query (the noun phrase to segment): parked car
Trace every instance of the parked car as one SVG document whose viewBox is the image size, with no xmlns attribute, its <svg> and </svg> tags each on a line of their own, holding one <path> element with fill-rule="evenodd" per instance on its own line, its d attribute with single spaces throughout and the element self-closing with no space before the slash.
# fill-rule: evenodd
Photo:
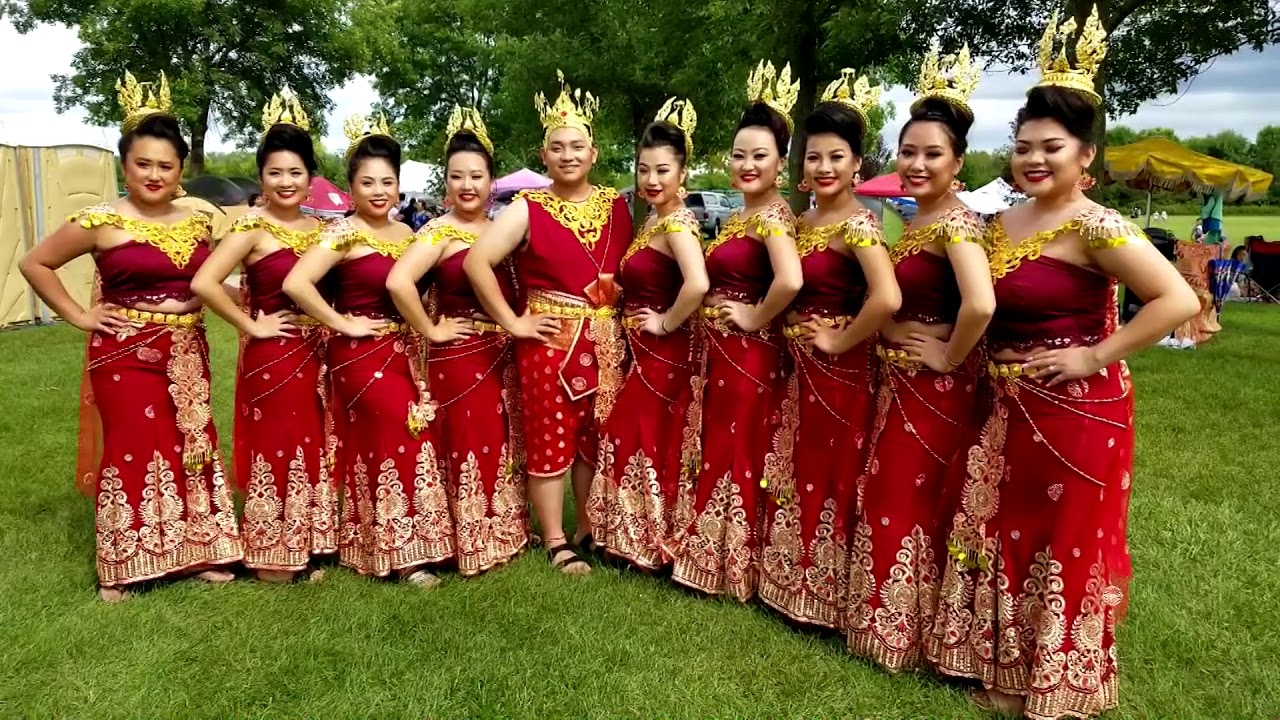
<svg viewBox="0 0 1280 720">
<path fill-rule="evenodd" d="M 693 213 L 699 222 L 703 233 L 712 236 L 717 235 L 721 227 L 733 213 L 734 209 L 726 196 L 720 193 L 701 191 L 690 192 L 685 201 L 686 205 Z"/>
</svg>

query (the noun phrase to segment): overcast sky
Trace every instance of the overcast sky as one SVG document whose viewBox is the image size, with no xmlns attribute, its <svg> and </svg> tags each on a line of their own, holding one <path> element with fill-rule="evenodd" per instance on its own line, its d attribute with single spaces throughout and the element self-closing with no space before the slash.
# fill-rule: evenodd
<svg viewBox="0 0 1280 720">
<path fill-rule="evenodd" d="M 88 125 L 80 108 L 57 115 L 52 99 L 53 85 L 50 75 L 70 72 L 71 57 L 80 45 L 74 30 L 45 26 L 20 36 L 7 20 L 0 20 L 0 66 L 8 69 L 0 75 L 0 144 L 25 145 L 85 144 L 113 148 L 119 132 L 114 128 L 98 128 Z M 1262 53 L 1246 51 L 1218 61 L 1178 95 L 1160 98 L 1144 105 L 1135 115 L 1112 120 L 1135 128 L 1170 127 L 1181 136 L 1203 135 L 1233 129 L 1252 139 L 1260 128 L 1268 124 L 1280 124 L 1280 83 L 1274 78 L 1280 67 L 1280 48 L 1273 47 Z M 971 102 L 977 119 L 969 139 L 973 149 L 993 149 L 1007 143 L 1010 123 L 1034 75 L 986 74 Z M 377 99 L 368 78 L 357 78 L 333 93 L 335 106 L 328 123 L 330 130 L 323 143 L 331 149 L 343 149 L 347 143 L 341 134 L 341 118 L 356 112 L 365 112 Z M 886 97 L 897 106 L 898 120 L 891 123 L 893 132 L 907 115 L 912 94 L 904 87 L 890 89 Z M 233 145 L 222 141 L 215 129 L 208 138 L 209 150 L 233 150 Z"/>
</svg>

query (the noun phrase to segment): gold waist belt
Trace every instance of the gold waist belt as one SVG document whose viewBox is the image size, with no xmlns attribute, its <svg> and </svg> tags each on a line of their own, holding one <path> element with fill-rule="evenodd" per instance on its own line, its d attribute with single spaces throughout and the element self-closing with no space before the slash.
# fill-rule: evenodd
<svg viewBox="0 0 1280 720">
<path fill-rule="evenodd" d="M 853 316 L 845 315 L 819 317 L 816 321 L 827 327 L 836 327 L 845 325 L 853 320 Z M 805 334 L 806 330 L 804 325 L 813 319 L 807 319 L 798 323 L 790 324 L 785 327 L 783 331 L 784 337 L 791 339 L 795 339 L 800 337 Z"/>
<path fill-rule="evenodd" d="M 878 345 L 876 349 L 877 356 L 883 361 L 889 364 L 911 370 L 916 370 L 923 367 L 922 362 L 911 360 L 907 351 L 899 349 L 887 348 L 882 345 Z"/>
<path fill-rule="evenodd" d="M 296 326 L 303 327 L 316 327 L 321 325 L 320 321 L 305 314 L 300 314 L 293 316 L 293 317 L 290 323 Z"/>
<path fill-rule="evenodd" d="M 493 333 L 504 333 L 507 331 L 496 323 L 477 320 L 472 320 L 472 327 L 476 330 L 478 334 Z"/>
<path fill-rule="evenodd" d="M 532 313 L 571 319 L 611 319 L 617 317 L 618 313 L 616 308 L 612 306 L 596 307 L 586 300 L 567 295 L 536 293 L 529 296 L 528 307 Z"/>
<path fill-rule="evenodd" d="M 987 370 L 992 377 L 1003 378 L 1017 378 L 1023 376 L 1026 372 L 1021 363 L 1002 364 L 988 361 Z"/>
<path fill-rule="evenodd" d="M 124 317 L 131 322 L 135 322 L 185 328 L 190 328 L 201 324 L 203 320 L 203 311 L 182 314 L 178 314 L 144 311 L 132 309 L 124 309 Z"/>
</svg>

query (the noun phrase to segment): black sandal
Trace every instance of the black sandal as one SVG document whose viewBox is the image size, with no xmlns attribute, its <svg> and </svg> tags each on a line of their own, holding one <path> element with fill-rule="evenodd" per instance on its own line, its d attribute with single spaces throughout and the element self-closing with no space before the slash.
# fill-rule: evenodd
<svg viewBox="0 0 1280 720">
<path fill-rule="evenodd" d="M 559 545 L 552 547 L 547 550 L 549 560 L 553 568 L 563 573 L 567 567 L 576 563 L 580 563 L 590 568 L 590 564 L 580 555 L 572 544 L 568 542 L 564 542 Z M 568 553 L 568 556 L 558 561 L 555 558 L 563 553 Z"/>
<path fill-rule="evenodd" d="M 589 554 L 593 554 L 601 550 L 602 548 L 596 546 L 593 535 L 589 532 L 583 536 L 580 541 L 576 543 L 579 549 Z"/>
</svg>

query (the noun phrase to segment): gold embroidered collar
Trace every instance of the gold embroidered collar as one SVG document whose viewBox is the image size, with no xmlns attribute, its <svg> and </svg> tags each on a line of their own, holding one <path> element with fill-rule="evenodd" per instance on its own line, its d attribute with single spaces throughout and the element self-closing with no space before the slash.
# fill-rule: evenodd
<svg viewBox="0 0 1280 720">
<path fill-rule="evenodd" d="M 148 221 L 124 216 L 106 205 L 87 208 L 69 219 L 85 228 L 90 229 L 105 225 L 116 227 L 130 234 L 135 240 L 154 247 L 163 252 L 177 268 L 185 268 L 198 245 L 210 236 L 210 220 L 206 215 L 197 212 L 172 224 Z"/>
<path fill-rule="evenodd" d="M 696 219 L 691 210 L 682 207 L 666 216 L 656 219 L 654 223 L 641 231 L 629 246 L 622 260 L 623 265 L 632 256 L 649 245 L 654 237 L 659 235 L 688 230 L 698 237 L 700 229 Z"/>
<path fill-rule="evenodd" d="M 258 229 L 264 230 L 282 245 L 291 250 L 297 255 L 302 255 L 305 251 L 318 242 L 322 229 L 320 225 L 311 230 L 291 230 L 280 225 L 259 214 L 255 213 L 243 216 L 237 220 L 231 229 L 232 232 L 246 232 Z"/>
<path fill-rule="evenodd" d="M 518 196 L 542 206 L 560 225 L 569 230 L 588 251 L 593 251 L 611 217 L 613 202 L 617 197 L 617 192 L 611 189 L 594 187 L 589 197 L 581 202 L 571 202 L 546 190 L 522 191 Z"/>
<path fill-rule="evenodd" d="M 477 233 L 462 229 L 443 221 L 434 220 L 421 228 L 417 234 L 417 240 L 434 245 L 454 240 L 458 240 L 468 245 L 474 245 L 479 236 Z"/>
</svg>

